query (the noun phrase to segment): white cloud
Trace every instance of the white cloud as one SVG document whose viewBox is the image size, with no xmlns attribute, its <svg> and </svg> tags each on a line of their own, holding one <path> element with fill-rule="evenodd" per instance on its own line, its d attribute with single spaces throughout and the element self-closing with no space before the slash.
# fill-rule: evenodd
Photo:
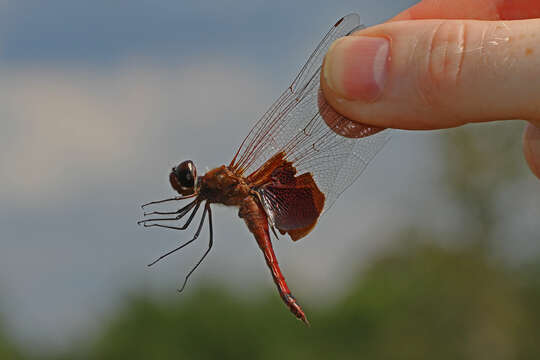
<svg viewBox="0 0 540 360">
<path fill-rule="evenodd" d="M 239 111 L 240 103 L 255 113 L 260 113 L 266 100 L 257 97 L 257 74 L 226 61 L 222 66 L 211 63 L 183 66 L 162 67 L 134 62 L 112 70 L 102 71 L 80 68 L 0 67 L 0 105 L 3 131 L 0 137 L 0 196 L 18 201 L 33 200 L 46 201 L 78 191 L 88 183 L 117 181 L 123 176 L 124 166 L 143 156 L 139 151 L 145 141 L 155 141 L 169 131 L 167 119 L 176 118 L 184 126 L 205 127 L 205 121 L 218 121 L 224 112 Z M 155 146 L 167 146 L 156 142 Z"/>
</svg>

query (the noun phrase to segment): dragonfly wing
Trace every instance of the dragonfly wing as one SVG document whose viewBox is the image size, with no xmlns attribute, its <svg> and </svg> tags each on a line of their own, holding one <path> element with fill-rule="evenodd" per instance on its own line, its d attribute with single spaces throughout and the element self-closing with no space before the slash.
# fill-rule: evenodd
<svg viewBox="0 0 540 360">
<path fill-rule="evenodd" d="M 359 176 L 369 162 L 388 140 L 390 131 L 379 128 L 365 126 L 351 121 L 336 113 L 326 102 L 319 88 L 321 67 L 325 54 L 334 40 L 347 35 L 360 28 L 358 14 L 350 14 L 339 20 L 324 37 L 292 83 L 255 125 L 241 145 L 230 166 L 233 171 L 242 176 L 254 173 L 278 153 L 284 153 L 284 159 L 293 164 L 299 177 L 306 173 L 311 175 L 318 188 L 325 196 L 324 209 L 328 209 L 342 192 Z"/>
<path fill-rule="evenodd" d="M 257 187 L 263 207 L 267 214 L 272 225 L 278 229 L 283 234 L 288 233 L 293 240 L 297 240 L 307 235 L 314 227 L 323 209 L 325 200 L 325 195 L 321 192 L 310 174 L 306 173 L 298 176 L 297 171 L 291 163 L 283 159 L 283 153 L 278 153 L 278 155 L 272 158 L 267 164 L 273 164 L 271 173 L 262 179 L 262 186 Z"/>
</svg>

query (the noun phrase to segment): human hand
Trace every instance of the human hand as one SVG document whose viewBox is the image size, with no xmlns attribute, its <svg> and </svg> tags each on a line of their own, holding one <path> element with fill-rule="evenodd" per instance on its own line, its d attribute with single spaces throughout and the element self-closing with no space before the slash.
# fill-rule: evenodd
<svg viewBox="0 0 540 360">
<path fill-rule="evenodd" d="M 348 37 L 336 40 L 326 55 L 321 82 L 325 97 L 335 110 L 350 119 L 369 125 L 405 129 L 435 129 L 455 127 L 468 123 L 512 119 L 524 119 L 529 121 L 523 137 L 523 148 L 526 159 L 533 173 L 540 179 L 540 2 L 536 0 L 424 0 L 386 23 L 359 31 Z"/>
</svg>

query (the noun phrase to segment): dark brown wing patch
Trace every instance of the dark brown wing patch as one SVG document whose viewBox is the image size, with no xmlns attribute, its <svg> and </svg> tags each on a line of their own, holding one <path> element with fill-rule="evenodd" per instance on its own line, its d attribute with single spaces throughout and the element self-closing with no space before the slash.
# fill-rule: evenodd
<svg viewBox="0 0 540 360">
<path fill-rule="evenodd" d="M 263 201 L 277 229 L 283 234 L 288 233 L 293 240 L 297 240 L 307 235 L 314 227 L 324 207 L 325 195 L 319 190 L 310 173 L 305 173 L 297 176 L 297 171 L 291 163 L 278 154 L 272 158 L 255 173 L 247 177 L 261 185 L 259 191 L 263 197 Z"/>
</svg>

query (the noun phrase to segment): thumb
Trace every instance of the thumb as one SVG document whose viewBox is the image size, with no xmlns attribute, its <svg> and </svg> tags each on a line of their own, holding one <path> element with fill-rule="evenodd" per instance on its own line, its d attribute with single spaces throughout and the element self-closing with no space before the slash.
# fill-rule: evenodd
<svg viewBox="0 0 540 360">
<path fill-rule="evenodd" d="M 432 129 L 452 127 L 472 122 L 519 118 L 537 121 L 540 117 L 540 19 L 510 21 L 438 20 L 417 20 L 386 23 L 357 32 L 351 36 L 339 39 L 332 45 L 325 58 L 321 83 L 326 99 L 335 110 L 352 120 L 370 125 L 406 129 Z"/>
</svg>

